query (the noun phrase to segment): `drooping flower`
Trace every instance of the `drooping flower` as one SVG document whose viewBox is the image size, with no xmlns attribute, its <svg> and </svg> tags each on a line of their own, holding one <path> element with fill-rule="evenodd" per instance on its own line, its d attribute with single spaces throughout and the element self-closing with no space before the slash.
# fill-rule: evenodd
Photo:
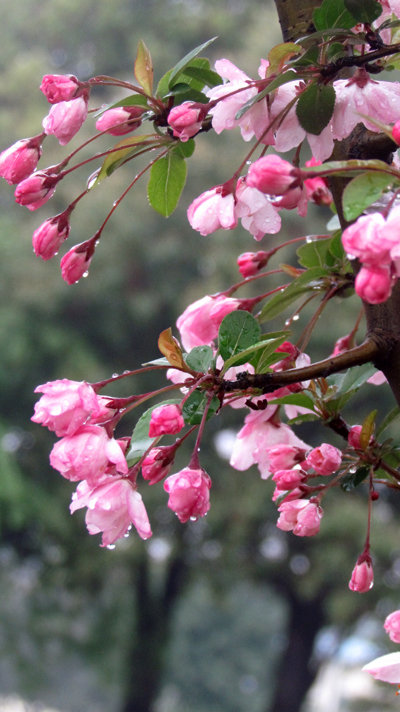
<svg viewBox="0 0 400 712">
<path fill-rule="evenodd" d="M 151 414 L 149 429 L 149 437 L 157 437 L 166 434 L 177 434 L 184 426 L 184 420 L 182 416 L 181 408 L 175 404 L 168 404 L 155 407 Z"/>
<path fill-rule="evenodd" d="M 153 485 L 161 481 L 170 471 L 175 455 L 176 448 L 173 444 L 172 446 L 164 446 L 152 448 L 148 455 L 143 459 L 141 467 L 143 478 L 148 481 L 149 485 Z"/>
<path fill-rule="evenodd" d="M 350 590 L 360 593 L 366 593 L 373 587 L 374 579 L 372 563 L 371 557 L 367 554 L 364 553 L 359 557 L 353 570 L 349 584 Z"/>
<path fill-rule="evenodd" d="M 400 684 L 400 652 L 396 652 L 381 656 L 373 660 L 364 666 L 362 670 L 372 675 L 375 679 L 394 684 Z"/>
<path fill-rule="evenodd" d="M 42 80 L 40 87 L 41 90 L 47 99 L 49 103 L 55 104 L 64 101 L 68 101 L 73 99 L 81 85 L 81 83 L 74 75 L 68 74 L 70 75 L 45 75 Z"/>
<path fill-rule="evenodd" d="M 88 109 L 87 97 L 82 96 L 68 101 L 62 101 L 53 105 L 48 114 L 43 120 L 42 124 L 44 130 L 47 135 L 55 135 L 61 145 L 66 145 L 79 130 L 87 117 Z"/>
<path fill-rule="evenodd" d="M 196 346 L 207 344 L 210 346 L 218 334 L 219 327 L 223 319 L 227 314 L 240 308 L 241 302 L 240 300 L 220 295 L 213 297 L 208 295 L 189 305 L 177 320 L 176 324 L 180 334 L 182 343 L 186 351 L 189 351 Z"/>
<path fill-rule="evenodd" d="M 205 515 L 208 511 L 210 506 L 209 497 L 209 490 L 211 486 L 211 480 L 207 473 L 201 468 L 195 468 L 187 467 L 179 472 L 168 477 L 164 483 L 164 488 L 169 495 L 168 506 L 171 510 L 175 512 L 182 524 L 190 519 L 194 520 Z"/>
<path fill-rule="evenodd" d="M 235 214 L 235 201 L 233 193 L 225 190 L 223 185 L 219 185 L 203 193 L 192 202 L 187 211 L 187 216 L 190 224 L 193 229 L 198 231 L 201 235 L 206 236 L 220 228 L 230 230 L 237 226 L 237 218 Z"/>
<path fill-rule="evenodd" d="M 40 257 L 44 260 L 48 260 L 57 254 L 60 246 L 68 237 L 70 231 L 69 214 L 68 210 L 52 218 L 48 219 L 34 231 L 32 239 L 33 246 L 36 256 Z"/>
<path fill-rule="evenodd" d="M 146 510 L 141 496 L 129 479 L 119 477 L 103 475 L 93 487 L 86 481 L 80 483 L 72 497 L 70 508 L 71 514 L 83 507 L 88 507 L 85 519 L 89 534 L 95 534 L 102 533 L 102 546 L 111 546 L 120 538 L 126 536 L 133 523 L 141 539 L 148 539 L 152 533 Z"/>
<path fill-rule="evenodd" d="M 77 283 L 81 278 L 87 275 L 94 252 L 95 246 L 95 242 L 91 239 L 72 247 L 63 257 L 60 263 L 62 278 L 70 285 Z"/>
<path fill-rule="evenodd" d="M 96 130 L 104 132 L 116 136 L 127 134 L 138 128 L 141 124 L 141 119 L 144 109 L 138 106 L 128 106 L 124 107 L 118 107 L 107 110 L 96 120 Z"/>
<path fill-rule="evenodd" d="M 237 183 L 235 198 L 236 196 L 235 213 L 236 217 L 241 219 L 242 227 L 251 233 L 256 241 L 261 240 L 265 234 L 274 234 L 280 231 L 281 225 L 281 219 L 279 215 L 278 210 L 267 196 L 255 187 L 250 187 L 242 176 Z"/>
<path fill-rule="evenodd" d="M 191 137 L 195 136 L 201 128 L 204 115 L 204 108 L 192 102 L 188 101 L 182 103 L 182 104 L 172 108 L 168 115 L 167 121 L 169 125 L 173 130 L 173 135 L 181 141 L 184 142 L 188 141 Z"/>
<path fill-rule="evenodd" d="M 23 180 L 17 185 L 14 193 L 16 202 L 32 211 L 38 209 L 50 199 L 54 194 L 57 182 L 60 180 L 60 176 L 37 171 Z"/>
<path fill-rule="evenodd" d="M 68 379 L 60 379 L 37 386 L 34 392 L 43 394 L 35 405 L 34 414 L 31 419 L 34 423 L 39 423 L 53 431 L 60 437 L 73 435 L 79 428 L 87 422 L 90 417 L 97 417 L 101 411 L 101 399 L 88 383 L 72 381 Z"/>
<path fill-rule="evenodd" d="M 42 134 L 37 137 L 21 139 L 0 153 L 0 176 L 4 178 L 9 184 L 16 184 L 21 182 L 33 173 L 37 166 L 42 151 L 41 147 L 43 136 Z"/>
<path fill-rule="evenodd" d="M 319 504 L 310 501 L 306 499 L 296 499 L 289 501 L 284 501 L 278 508 L 280 516 L 277 522 L 277 527 L 285 531 L 291 531 L 298 536 L 312 536 L 318 533 L 320 528 L 320 522 L 323 515 L 323 511 Z"/>
<path fill-rule="evenodd" d="M 305 469 L 312 468 L 319 475 L 328 476 L 336 472 L 340 466 L 342 459 L 342 454 L 339 449 L 327 443 L 323 443 L 318 447 L 314 448 L 307 456 L 305 463 Z"/>
</svg>

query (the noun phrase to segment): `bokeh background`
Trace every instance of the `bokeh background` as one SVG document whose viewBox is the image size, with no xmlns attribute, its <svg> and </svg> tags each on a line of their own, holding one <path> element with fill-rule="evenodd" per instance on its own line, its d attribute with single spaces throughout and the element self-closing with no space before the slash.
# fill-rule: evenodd
<svg viewBox="0 0 400 712">
<path fill-rule="evenodd" d="M 190 301 L 225 288 L 238 278 L 234 259 L 240 251 L 259 249 L 243 230 L 202 238 L 189 228 L 185 208 L 194 196 L 229 177 L 247 148 L 232 134 L 217 141 L 211 136 L 200 136 L 180 207 L 169 221 L 149 209 L 143 182 L 127 197 L 109 223 L 87 278 L 70 288 L 61 280 L 57 258 L 46 264 L 32 255 L 31 232 L 49 215 L 56 214 L 81 191 L 88 171 L 77 171 L 46 207 L 33 214 L 13 203 L 13 190 L 3 182 L 0 190 L 0 712 L 294 712 L 392 712 L 398 707 L 393 691 L 358 671 L 363 663 L 380 653 L 394 649 L 380 631 L 384 615 L 399 606 L 400 552 L 397 523 L 399 506 L 384 494 L 375 506 L 374 531 L 376 586 L 366 597 L 350 593 L 346 583 L 362 546 L 367 521 L 364 493 L 331 494 L 320 536 L 307 542 L 276 530 L 271 484 L 261 481 L 256 469 L 244 473 L 232 471 L 225 460 L 245 412 L 232 412 L 212 422 L 201 462 L 213 478 L 212 510 L 206 519 L 182 527 L 167 508 L 163 487 L 142 487 L 155 535 L 145 544 L 133 534 L 111 551 L 99 547 L 98 537 L 87 536 L 82 511 L 70 518 L 68 508 L 72 487 L 49 467 L 48 454 L 54 440 L 47 431 L 30 422 L 36 385 L 57 378 L 97 381 L 156 357 L 157 334 L 171 325 Z M 100 73 L 131 79 L 137 43 L 141 37 L 152 52 L 157 78 L 193 47 L 218 34 L 209 54 L 213 58 L 227 56 L 254 77 L 261 57 L 281 38 L 272 0 L 112 0 L 1 0 L 0 47 L 0 133 L 2 150 L 19 138 L 38 133 L 48 106 L 38 87 L 44 73 L 75 73 L 81 80 Z M 83 201 L 73 215 L 70 241 L 80 242 L 91 236 L 136 169 L 128 164 Z M 358 312 L 357 300 L 347 299 L 328 312 L 309 348 L 313 359 L 329 354 L 336 338 L 349 331 Z M 282 235 L 265 239 L 260 247 L 307 232 L 323 232 L 331 213 L 311 211 L 305 225 L 286 213 Z M 389 392 L 370 386 L 348 415 L 355 424 L 378 400 L 385 409 L 393 406 Z M 164 384 L 153 376 L 122 383 L 112 394 L 127 395 Z M 56 140 L 47 139 L 43 166 L 59 161 L 63 154 Z M 323 432 L 306 425 L 298 432 L 311 444 L 322 442 Z M 98 105 L 123 96 L 99 89 Z M 94 125 L 90 119 L 71 147 L 90 136 Z M 127 419 L 122 434 L 130 434 L 134 420 Z M 294 264 L 294 255 L 285 253 L 280 259 Z M 299 331 L 306 322 L 306 311 L 296 326 Z M 177 465 L 186 465 L 188 449 Z"/>
</svg>

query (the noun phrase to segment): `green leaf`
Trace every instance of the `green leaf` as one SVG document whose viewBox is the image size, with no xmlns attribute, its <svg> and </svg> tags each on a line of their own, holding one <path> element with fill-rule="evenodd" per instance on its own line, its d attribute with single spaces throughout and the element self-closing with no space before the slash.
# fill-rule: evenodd
<svg viewBox="0 0 400 712">
<path fill-rule="evenodd" d="M 170 79 L 172 70 L 167 71 L 158 83 L 156 94 L 161 97 L 165 98 L 172 95 L 177 92 L 172 88 L 183 84 L 187 85 L 194 92 L 196 96 L 200 95 L 202 103 L 206 103 L 208 99 L 201 91 L 207 83 L 201 78 L 203 74 L 210 80 L 212 74 L 217 74 L 210 70 L 209 59 L 201 57 L 195 57 L 180 75 L 178 81 L 174 80 L 170 86 Z M 219 78 L 219 84 L 222 83 L 222 78 Z M 185 95 L 183 100 L 186 100 Z M 182 99 L 181 95 L 179 98 Z"/>
<path fill-rule="evenodd" d="M 149 437 L 149 428 L 152 411 L 157 407 L 162 405 L 175 404 L 181 401 L 177 399 L 171 399 L 154 405 L 143 413 L 139 419 L 133 431 L 128 452 L 126 458 L 130 467 L 140 460 L 140 459 L 157 438 L 153 438 Z"/>
<path fill-rule="evenodd" d="M 182 408 L 182 414 L 186 425 L 200 424 L 202 420 L 205 409 L 209 399 L 208 395 L 204 392 L 196 390 L 186 400 Z M 207 420 L 214 415 L 220 406 L 219 398 L 213 396 L 207 414 Z"/>
<path fill-rule="evenodd" d="M 335 175 L 349 177 L 352 175 L 357 175 L 361 172 L 370 171 L 379 171 L 392 176 L 392 180 L 394 180 L 396 176 L 392 173 L 388 164 L 378 159 L 371 159 L 365 160 L 351 159 L 347 161 L 329 161 L 317 166 L 306 167 L 302 170 L 309 172 L 309 171 L 316 175 L 334 171 Z"/>
<path fill-rule="evenodd" d="M 281 72 L 283 65 L 292 57 L 301 54 L 303 50 L 301 46 L 292 42 L 288 42 L 279 44 L 273 47 L 268 54 L 268 62 L 269 60 L 268 73 L 269 76 L 276 73 Z"/>
<path fill-rule="evenodd" d="M 360 446 L 363 450 L 367 448 L 374 431 L 375 427 L 375 423 L 376 417 L 378 410 L 373 410 L 366 416 L 362 424 L 362 429 L 360 435 Z"/>
<path fill-rule="evenodd" d="M 329 122 L 333 114 L 336 94 L 333 86 L 320 84 L 313 82 L 307 89 L 300 94 L 296 107 L 296 115 L 302 127 L 305 131 L 314 135 L 319 135 Z"/>
<path fill-rule="evenodd" d="M 260 101 L 269 93 L 270 93 L 280 86 L 286 83 L 293 81 L 298 78 L 297 73 L 291 69 L 281 74 L 269 83 L 264 89 L 249 100 L 245 103 L 237 113 L 235 117 L 238 120 L 256 103 Z"/>
<path fill-rule="evenodd" d="M 379 437 L 389 425 L 397 419 L 400 415 L 400 407 L 396 406 L 388 412 L 377 430 L 376 436 Z"/>
<path fill-rule="evenodd" d="M 198 90 L 193 88 L 187 83 L 178 83 L 172 87 L 168 93 L 164 96 L 164 100 L 170 97 L 175 97 L 179 100 L 179 104 L 189 101 L 201 103 L 207 103 L 208 99 L 205 94 Z"/>
<path fill-rule="evenodd" d="M 209 369 L 210 369 L 214 362 L 214 354 L 213 350 L 210 346 L 206 345 L 202 345 L 193 348 L 185 357 L 185 361 L 188 367 L 198 372 L 207 373 Z"/>
<path fill-rule="evenodd" d="M 296 393 L 272 400 L 267 402 L 275 404 L 292 405 L 307 408 L 312 411 L 314 411 L 314 402 L 311 397 L 303 393 Z"/>
<path fill-rule="evenodd" d="M 206 66 L 197 66 L 193 63 L 188 65 L 183 72 L 186 77 L 190 77 L 196 80 L 203 86 L 214 87 L 222 84 L 223 80 L 221 76 L 216 72 L 210 69 Z M 204 61 L 208 63 L 208 59 Z"/>
<path fill-rule="evenodd" d="M 121 140 L 115 144 L 112 151 L 106 157 L 103 163 L 95 181 L 90 187 L 92 188 L 99 183 L 105 178 L 110 176 L 115 170 L 145 147 L 151 145 L 158 146 L 161 138 L 156 134 L 150 134 L 148 135 L 140 135 L 128 137 Z"/>
<path fill-rule="evenodd" d="M 307 414 L 302 414 L 295 417 L 287 421 L 289 426 L 294 425 L 296 425 L 301 424 L 307 422 L 312 422 L 320 419 L 320 416 L 316 414 L 312 413 L 305 413 Z"/>
<path fill-rule="evenodd" d="M 173 67 L 169 76 L 169 87 L 174 83 L 176 79 L 192 61 L 196 57 L 206 48 L 218 38 L 214 37 L 209 40 L 195 48 L 187 54 Z"/>
<path fill-rule="evenodd" d="M 291 304 L 304 294 L 308 292 L 321 291 L 324 289 L 323 278 L 329 274 L 327 270 L 317 267 L 309 269 L 298 277 L 289 285 L 280 292 L 272 297 L 263 308 L 259 316 L 260 323 L 272 319 L 281 313 Z"/>
<path fill-rule="evenodd" d="M 179 155 L 183 158 L 187 158 L 191 156 L 194 152 L 195 148 L 195 142 L 192 138 L 185 142 L 178 142 L 174 150 Z"/>
<path fill-rule="evenodd" d="M 383 9 L 381 4 L 375 0 L 344 0 L 344 4 L 347 10 L 351 13 L 358 23 L 365 23 L 370 24 L 376 20 L 381 14 Z"/>
<path fill-rule="evenodd" d="M 362 466 L 357 469 L 355 473 L 350 473 L 344 477 L 341 481 L 340 485 L 343 490 L 347 492 L 351 491 L 364 481 L 369 474 L 370 468 L 367 466 Z"/>
<path fill-rule="evenodd" d="M 357 391 L 376 371 L 375 367 L 371 363 L 367 363 L 360 366 L 356 366 L 347 370 L 347 371 L 344 375 L 340 375 L 339 378 L 335 379 L 338 386 L 337 395 L 344 394 Z"/>
<path fill-rule="evenodd" d="M 326 239 L 316 238 L 318 239 L 308 241 L 296 251 L 301 265 L 307 268 L 316 267 L 325 267 L 327 264 L 327 257 L 329 250 L 331 238 L 324 238 Z"/>
<path fill-rule="evenodd" d="M 393 182 L 393 177 L 386 173 L 372 172 L 366 172 L 363 174 L 359 175 L 352 179 L 344 189 L 342 200 L 344 216 L 347 221 L 355 220 L 365 209 L 379 198 L 385 189 L 389 187 Z"/>
<path fill-rule="evenodd" d="M 313 15 L 313 21 L 314 25 L 317 30 L 323 30 L 335 28 L 348 29 L 352 28 L 358 22 L 346 6 L 345 0 L 324 0 L 320 7 L 315 9 Z"/>
<path fill-rule="evenodd" d="M 136 58 L 134 65 L 134 73 L 137 80 L 140 85 L 149 96 L 151 96 L 153 87 L 153 66 L 150 52 L 143 41 L 139 40 Z"/>
<path fill-rule="evenodd" d="M 268 339 L 268 337 L 243 350 L 227 359 L 224 363 L 223 373 L 233 366 L 240 365 L 248 361 L 253 365 L 258 364 L 262 361 L 264 368 L 271 363 L 273 363 L 277 360 L 282 360 L 284 357 L 281 353 L 279 359 L 275 359 L 275 354 L 276 350 L 285 340 L 287 338 L 288 332 L 284 332 L 283 335 L 273 338 Z M 256 372 L 260 372 L 257 367 Z"/>
<path fill-rule="evenodd" d="M 151 169 L 148 185 L 148 198 L 151 206 L 158 212 L 165 217 L 169 217 L 176 208 L 186 180 L 187 170 L 186 162 L 176 150 L 170 150 L 168 155 L 160 159 L 154 163 Z"/>
<path fill-rule="evenodd" d="M 244 351 L 260 340 L 261 331 L 258 321 L 248 312 L 243 310 L 239 310 L 226 315 L 220 325 L 218 337 L 218 345 L 219 351 L 224 361 L 235 355 Z M 240 360 L 235 364 L 246 363 L 246 356 L 244 360 Z"/>
</svg>

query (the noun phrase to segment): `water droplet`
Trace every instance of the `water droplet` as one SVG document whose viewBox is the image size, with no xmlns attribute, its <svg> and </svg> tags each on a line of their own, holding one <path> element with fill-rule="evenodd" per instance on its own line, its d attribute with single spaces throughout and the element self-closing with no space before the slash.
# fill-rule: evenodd
<svg viewBox="0 0 400 712">
<path fill-rule="evenodd" d="M 83 278 L 87 278 L 89 274 L 89 272 L 87 271 L 85 271 L 82 276 Z"/>
<path fill-rule="evenodd" d="M 119 374 L 117 373 L 113 373 L 112 376 L 112 378 L 117 378 Z"/>
<path fill-rule="evenodd" d="M 356 473 L 357 469 L 354 465 L 353 468 L 352 466 L 349 470 L 349 472 L 353 474 Z"/>
<path fill-rule="evenodd" d="M 191 516 L 190 519 L 190 521 L 194 522 L 197 521 L 197 517 L 193 516 Z"/>
<path fill-rule="evenodd" d="M 108 544 L 106 548 L 110 550 L 114 550 L 116 548 L 115 545 L 116 544 L 110 544 L 109 546 Z"/>
<path fill-rule="evenodd" d="M 293 321 L 295 321 L 299 320 L 299 316 L 300 315 L 296 314 L 292 317 Z"/>
<path fill-rule="evenodd" d="M 308 243 L 308 244 L 313 242 L 314 240 L 314 236 L 310 235 L 307 235 L 306 238 L 306 243 Z"/>
<path fill-rule="evenodd" d="M 249 160 L 247 160 L 246 163 L 246 165 L 251 165 L 252 162 Z"/>
</svg>

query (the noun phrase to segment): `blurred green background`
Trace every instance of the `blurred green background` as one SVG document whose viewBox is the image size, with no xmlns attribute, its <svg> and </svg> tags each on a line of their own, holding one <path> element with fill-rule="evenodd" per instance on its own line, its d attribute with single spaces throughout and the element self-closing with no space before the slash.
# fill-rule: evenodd
<svg viewBox="0 0 400 712">
<path fill-rule="evenodd" d="M 62 210 L 82 189 L 87 173 L 83 170 L 59 188 L 53 200 L 37 214 L 15 205 L 11 187 L 0 185 L 0 473 L 0 711 L 115 712 L 349 712 L 397 709 L 394 694 L 357 672 L 361 663 L 390 648 L 381 633 L 379 620 L 399 604 L 400 555 L 396 525 L 398 505 L 383 497 L 376 507 L 374 543 L 377 585 L 367 597 L 350 594 L 346 584 L 362 546 L 366 523 L 365 501 L 361 495 L 331 495 L 320 537 L 306 542 L 276 530 L 271 485 L 260 480 L 257 470 L 234 472 L 222 456 L 243 419 L 244 411 L 216 419 L 202 451 L 202 463 L 213 478 L 212 507 L 208 518 L 182 527 L 167 508 L 163 487 L 141 488 L 155 534 L 146 544 L 133 534 L 111 551 L 99 548 L 98 538 L 86 535 L 83 511 L 70 518 L 68 507 L 72 486 L 49 468 L 48 454 L 54 440 L 47 431 L 30 422 L 36 385 L 57 378 L 97 381 L 156 357 L 157 334 L 170 325 L 192 300 L 227 287 L 238 278 L 234 259 L 239 252 L 266 248 L 275 240 L 323 230 L 330 213 L 311 211 L 304 227 L 291 212 L 285 215 L 283 233 L 257 244 L 243 230 L 202 238 L 189 228 L 185 208 L 196 195 L 230 176 L 247 149 L 232 133 L 217 140 L 210 135 L 199 137 L 180 209 L 167 221 L 148 209 L 144 183 L 137 186 L 110 221 L 86 279 L 70 288 L 61 280 L 57 258 L 46 264 L 32 255 L 31 233 L 46 217 Z M 3 19 L 0 27 L 1 103 L 0 122 L 1 150 L 20 138 L 38 133 L 48 106 L 38 87 L 44 73 L 75 73 L 81 80 L 100 73 L 131 79 L 137 43 L 141 37 L 152 52 L 157 78 L 190 49 L 214 35 L 220 36 L 210 50 L 211 59 L 226 56 L 254 77 L 260 60 L 281 37 L 272 1 L 203 0 L 2 0 Z M 70 242 L 77 243 L 91 236 L 136 169 L 129 164 L 85 199 L 73 215 Z M 329 354 L 335 339 L 350 330 L 359 306 L 352 298 L 328 312 L 319 336 L 309 347 L 313 359 Z M 371 386 L 356 406 L 352 422 L 359 422 L 372 400 L 391 404 L 390 395 Z M 117 392 L 124 396 L 164 384 L 153 376 L 121 383 Z M 50 136 L 41 166 L 57 162 L 64 153 Z M 324 437 L 321 431 L 303 427 L 299 436 L 317 445 Z M 98 105 L 122 96 L 99 89 Z M 93 128 L 90 119 L 79 136 L 88 139 Z M 185 466 L 190 451 L 186 450 L 177 466 Z M 134 421 L 127 419 L 124 434 L 129 434 Z M 311 696 L 305 696 L 319 671 Z M 284 261 L 295 261 L 289 252 Z"/>
</svg>

